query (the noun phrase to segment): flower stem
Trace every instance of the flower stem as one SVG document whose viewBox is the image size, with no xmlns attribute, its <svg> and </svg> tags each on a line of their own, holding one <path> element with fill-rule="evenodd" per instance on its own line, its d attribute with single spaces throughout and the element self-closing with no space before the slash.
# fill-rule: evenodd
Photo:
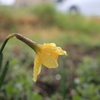
<svg viewBox="0 0 100 100">
<path fill-rule="evenodd" d="M 0 54 L 1 54 L 5 46 L 9 39 L 7 39 L 9 38 L 5 39 L 3 44 L 0 50 Z"/>
<path fill-rule="evenodd" d="M 17 33 L 14 34 L 16 38 L 20 40 L 29 46 L 35 51 L 38 49 L 39 45 L 39 44 L 36 43 L 29 39 L 25 37 L 20 34 L 15 34 Z"/>
<path fill-rule="evenodd" d="M 1 54 L 5 46 L 9 39 L 15 37 L 23 42 L 29 46 L 30 46 L 36 53 L 38 49 L 39 51 L 39 47 L 40 45 L 25 37 L 20 34 L 16 33 L 12 33 L 14 34 L 10 34 L 5 40 L 0 50 L 0 52 Z"/>
</svg>

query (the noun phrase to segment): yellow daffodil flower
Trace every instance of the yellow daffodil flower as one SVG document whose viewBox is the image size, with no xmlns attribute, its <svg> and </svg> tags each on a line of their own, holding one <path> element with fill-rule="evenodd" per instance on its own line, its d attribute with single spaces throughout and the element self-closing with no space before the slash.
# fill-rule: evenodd
<svg viewBox="0 0 100 100">
<path fill-rule="evenodd" d="M 43 65 L 48 68 L 56 68 L 58 66 L 57 59 L 58 61 L 58 56 L 61 55 L 67 55 L 66 51 L 62 50 L 59 46 L 58 48 L 54 43 L 46 43 L 42 45 L 38 44 L 27 38 L 21 35 L 22 34 L 12 33 L 14 34 L 10 34 L 6 39 L 3 48 L 7 42 L 10 38 L 15 37 L 20 40 L 27 44 L 29 46 L 36 52 L 36 56 L 34 62 L 33 78 L 33 81 L 36 82 L 37 81 L 37 77 L 39 74 L 41 70 L 41 66 Z"/>
<path fill-rule="evenodd" d="M 34 62 L 34 68 L 33 77 L 33 81 L 36 82 L 37 78 L 37 77 L 39 74 L 41 70 L 41 66 L 43 65 L 48 68 L 56 68 L 58 65 L 57 61 L 58 57 L 58 55 L 67 55 L 66 51 L 64 51 L 59 47 L 58 47 L 53 43 L 49 43 L 41 45 L 37 51 L 37 52 Z"/>
</svg>

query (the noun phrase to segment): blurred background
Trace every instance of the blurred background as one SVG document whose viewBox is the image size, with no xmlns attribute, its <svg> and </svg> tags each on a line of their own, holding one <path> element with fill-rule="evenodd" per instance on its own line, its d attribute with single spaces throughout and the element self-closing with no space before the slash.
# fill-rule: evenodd
<svg viewBox="0 0 100 100">
<path fill-rule="evenodd" d="M 4 82 L 0 92 L 0 100 L 100 100 L 100 20 L 99 16 L 100 10 L 99 11 L 100 4 L 99 0 L 92 1 L 91 3 L 84 0 L 0 0 L 0 47 L 4 40 L 9 34 L 14 33 L 19 33 L 27 37 L 40 44 L 46 43 L 50 43 L 52 42 L 58 44 L 56 45 L 61 47 L 68 52 L 68 56 L 60 56 L 58 61 L 59 65 L 57 69 L 47 69 L 44 65 L 36 83 L 32 82 L 32 76 L 34 63 L 33 63 L 35 55 L 34 51 L 26 45 L 20 41 L 14 38 L 9 41 L 6 46 L 3 52 L 4 56 L 3 61 L 3 66 L 5 63 L 5 61 L 10 60 L 10 65 Z M 88 6 L 92 4 L 92 7 Z"/>
</svg>

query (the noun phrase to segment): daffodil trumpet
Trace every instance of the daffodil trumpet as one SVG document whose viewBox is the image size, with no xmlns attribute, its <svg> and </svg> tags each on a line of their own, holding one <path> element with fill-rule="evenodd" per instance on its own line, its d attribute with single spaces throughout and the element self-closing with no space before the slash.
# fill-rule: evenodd
<svg viewBox="0 0 100 100">
<path fill-rule="evenodd" d="M 0 51 L 1 53 L 2 51 L 5 46 L 7 42 L 10 38 L 15 37 L 25 43 L 29 46 L 36 52 L 36 56 L 34 62 L 33 78 L 34 83 L 35 82 L 37 81 L 37 77 L 39 74 L 41 70 L 42 65 L 43 65 L 48 68 L 57 68 L 58 64 L 57 62 L 59 54 L 60 55 L 67 55 L 66 51 L 62 50 L 61 47 L 57 47 L 54 43 L 46 43 L 42 45 L 38 44 L 27 38 L 19 34 L 15 33 L 11 34 L 6 38 L 6 40 L 4 42 L 4 43 Z"/>
</svg>

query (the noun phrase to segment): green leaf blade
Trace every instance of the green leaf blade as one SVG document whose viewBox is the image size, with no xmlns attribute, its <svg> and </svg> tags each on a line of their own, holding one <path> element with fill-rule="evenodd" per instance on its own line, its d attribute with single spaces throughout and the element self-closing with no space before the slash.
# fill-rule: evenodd
<svg viewBox="0 0 100 100">
<path fill-rule="evenodd" d="M 0 53 L 0 72 L 1 70 L 3 58 L 3 55 L 4 54 Z"/>
<path fill-rule="evenodd" d="M 9 62 L 10 61 L 7 61 L 4 68 L 2 73 L 0 77 L 0 90 L 3 83 L 8 70 Z"/>
</svg>

